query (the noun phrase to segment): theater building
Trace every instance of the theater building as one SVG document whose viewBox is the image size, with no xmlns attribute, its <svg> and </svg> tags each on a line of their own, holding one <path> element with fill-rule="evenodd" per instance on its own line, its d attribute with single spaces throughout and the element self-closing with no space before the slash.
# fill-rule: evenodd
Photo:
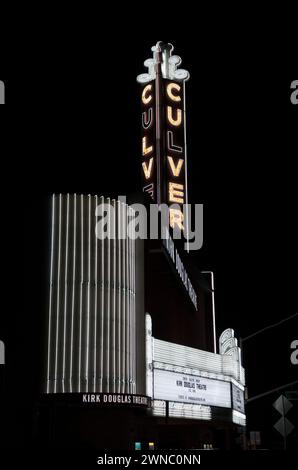
<svg viewBox="0 0 298 470">
<path fill-rule="evenodd" d="M 186 239 L 190 229 L 188 217 L 183 213 L 183 206 L 188 203 L 187 178 L 187 158 L 185 132 L 185 86 L 190 74 L 179 68 L 182 59 L 172 54 L 173 46 L 159 42 L 153 49 L 153 57 L 145 62 L 148 72 L 138 77 L 142 115 L 141 169 L 143 176 L 143 201 L 147 208 L 152 204 L 169 204 L 169 230 L 167 239 L 150 240 L 134 239 L 130 222 L 134 215 L 134 205 L 96 195 L 52 195 L 51 266 L 49 276 L 49 305 L 47 319 L 47 337 L 43 400 L 41 404 L 40 430 L 47 443 L 54 446 L 84 446 L 110 449 L 187 448 L 230 448 L 239 442 L 245 426 L 244 393 L 245 381 L 238 344 L 232 329 L 217 335 L 212 285 L 206 287 L 206 278 L 193 263 L 187 245 L 174 239 L 175 226 L 182 228 Z M 100 222 L 104 213 L 109 236 L 103 237 Z"/>
</svg>

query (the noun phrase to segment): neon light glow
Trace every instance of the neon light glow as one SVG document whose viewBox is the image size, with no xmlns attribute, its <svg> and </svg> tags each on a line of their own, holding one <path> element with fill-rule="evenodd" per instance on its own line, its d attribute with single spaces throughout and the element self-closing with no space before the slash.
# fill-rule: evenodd
<svg viewBox="0 0 298 470">
<path fill-rule="evenodd" d="M 183 204 L 184 202 L 184 185 L 174 183 L 170 182 L 169 185 L 169 201 L 175 203 Z"/>
<path fill-rule="evenodd" d="M 181 97 L 178 95 L 173 93 L 173 90 L 175 90 L 179 92 L 181 91 L 181 86 L 176 83 L 169 83 L 167 87 L 167 94 L 170 99 L 174 102 L 181 102 Z"/>
<path fill-rule="evenodd" d="M 177 127 L 181 126 L 182 122 L 182 111 L 181 109 L 177 109 L 176 112 L 176 116 L 174 119 L 173 112 L 173 108 L 170 106 L 168 106 L 167 109 L 167 117 L 169 122 L 172 126 Z"/>
<path fill-rule="evenodd" d="M 143 156 L 150 154 L 153 152 L 153 146 L 148 146 L 147 148 L 147 137 L 143 137 L 142 142 L 143 152 Z"/>
<path fill-rule="evenodd" d="M 184 160 L 183 159 L 179 159 L 177 164 L 175 165 L 174 161 L 172 157 L 168 156 L 168 160 L 172 173 L 173 176 L 175 177 L 179 177 L 184 164 Z"/>
<path fill-rule="evenodd" d="M 152 90 L 152 85 L 150 84 L 144 88 L 142 95 L 142 101 L 144 105 L 145 105 L 149 104 L 152 100 L 153 98 L 151 94 L 147 94 Z"/>
<path fill-rule="evenodd" d="M 153 158 L 151 158 L 148 165 L 147 165 L 146 161 L 145 163 L 144 161 L 142 165 L 144 173 L 146 179 L 150 179 L 150 178 L 152 174 L 153 162 Z"/>
</svg>

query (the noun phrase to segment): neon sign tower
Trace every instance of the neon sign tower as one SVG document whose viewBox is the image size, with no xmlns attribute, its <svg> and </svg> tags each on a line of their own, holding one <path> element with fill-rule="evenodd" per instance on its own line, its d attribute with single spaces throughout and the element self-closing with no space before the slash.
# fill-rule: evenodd
<svg viewBox="0 0 298 470">
<path fill-rule="evenodd" d="M 142 157 L 143 191 L 148 194 L 155 203 L 160 204 L 164 203 L 170 205 L 170 225 L 173 229 L 177 227 L 186 234 L 188 230 L 187 221 L 183 211 L 183 205 L 188 203 L 187 170 L 186 125 L 185 84 L 190 77 L 189 72 L 179 68 L 182 61 L 180 57 L 172 54 L 174 47 L 170 44 L 159 42 L 152 48 L 153 58 L 145 60 L 144 66 L 148 68 L 148 72 L 138 76 L 137 80 L 141 87 L 142 123 Z"/>
</svg>

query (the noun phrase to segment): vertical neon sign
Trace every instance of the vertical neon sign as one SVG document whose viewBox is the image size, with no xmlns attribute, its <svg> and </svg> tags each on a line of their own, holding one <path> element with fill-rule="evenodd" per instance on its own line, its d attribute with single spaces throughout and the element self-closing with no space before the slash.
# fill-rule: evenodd
<svg viewBox="0 0 298 470">
<path fill-rule="evenodd" d="M 172 54 L 173 45 L 159 42 L 152 49 L 154 58 L 146 60 L 144 64 L 148 69 L 148 73 L 142 74 L 136 78 L 141 85 L 142 122 L 142 161 L 143 191 L 149 195 L 155 203 L 160 204 L 164 203 L 170 206 L 175 204 L 175 208 L 170 208 L 170 224 L 173 229 L 176 225 L 183 232 L 188 232 L 187 221 L 183 212 L 183 205 L 188 203 L 187 174 L 186 131 L 185 106 L 185 83 L 189 78 L 189 73 L 185 70 L 177 68 L 181 65 L 181 58 Z"/>
</svg>

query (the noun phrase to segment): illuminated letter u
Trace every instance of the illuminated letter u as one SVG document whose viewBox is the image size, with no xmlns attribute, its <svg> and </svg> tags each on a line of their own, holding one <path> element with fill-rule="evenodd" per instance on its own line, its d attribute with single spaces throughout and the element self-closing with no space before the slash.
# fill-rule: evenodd
<svg viewBox="0 0 298 470">
<path fill-rule="evenodd" d="M 168 106 L 167 111 L 167 115 L 169 123 L 173 126 L 178 127 L 182 124 L 182 111 L 181 109 L 177 109 L 177 114 L 175 119 L 174 120 L 173 113 L 173 108 L 170 106 Z"/>
<path fill-rule="evenodd" d="M 151 108 L 147 111 L 143 112 L 142 117 L 142 125 L 145 130 L 149 129 L 151 126 L 153 122 L 153 109 Z"/>
</svg>

